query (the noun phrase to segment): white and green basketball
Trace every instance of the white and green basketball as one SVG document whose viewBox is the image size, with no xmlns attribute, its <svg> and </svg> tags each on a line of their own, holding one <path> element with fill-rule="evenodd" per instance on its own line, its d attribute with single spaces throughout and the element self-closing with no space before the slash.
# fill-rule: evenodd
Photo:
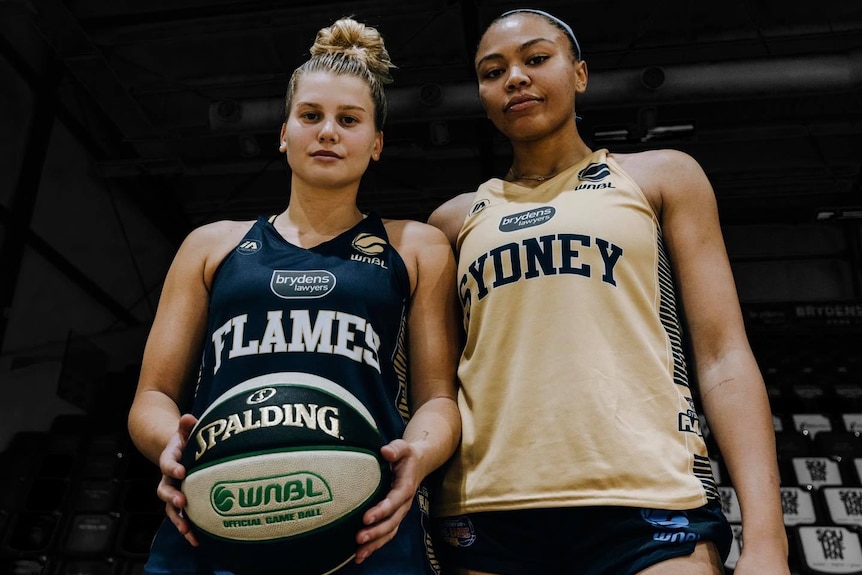
<svg viewBox="0 0 862 575">
<path fill-rule="evenodd" d="M 356 548 L 355 535 L 362 527 L 362 514 L 387 494 L 391 480 L 389 465 L 379 454 L 384 441 L 371 414 L 358 399 L 342 387 L 326 379 L 306 373 L 275 373 L 245 381 L 217 398 L 200 417 L 182 454 L 187 476 L 181 485 L 188 501 L 185 513 L 202 548 L 214 561 L 241 575 L 278 572 L 302 575 L 321 575 L 335 570 L 352 559 Z"/>
</svg>

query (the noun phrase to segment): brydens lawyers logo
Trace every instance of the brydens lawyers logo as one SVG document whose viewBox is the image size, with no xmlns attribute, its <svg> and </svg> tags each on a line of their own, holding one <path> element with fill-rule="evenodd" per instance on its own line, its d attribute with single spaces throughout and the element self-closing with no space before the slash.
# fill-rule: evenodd
<svg viewBox="0 0 862 575">
<path fill-rule="evenodd" d="M 553 206 L 544 206 L 535 209 L 505 216 L 500 221 L 498 228 L 501 232 L 510 232 L 540 225 L 548 221 L 554 217 L 556 211 Z"/>
<path fill-rule="evenodd" d="M 334 290 L 336 283 L 336 278 L 334 274 L 325 270 L 304 270 L 300 271 L 284 270 L 274 270 L 271 280 L 271 289 L 276 296 L 286 299 L 308 299 L 324 297 Z"/>
<path fill-rule="evenodd" d="M 583 181 L 598 182 L 610 175 L 610 171 L 606 163 L 592 163 L 578 173 L 578 178 Z"/>
</svg>

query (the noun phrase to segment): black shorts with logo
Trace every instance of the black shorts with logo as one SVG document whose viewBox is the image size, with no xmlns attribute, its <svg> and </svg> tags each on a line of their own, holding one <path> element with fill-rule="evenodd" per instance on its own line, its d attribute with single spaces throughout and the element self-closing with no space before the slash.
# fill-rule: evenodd
<svg viewBox="0 0 862 575">
<path fill-rule="evenodd" d="M 485 512 L 438 519 L 435 525 L 438 542 L 436 547 L 444 568 L 448 566 L 508 575 L 558 574 L 563 575 L 632 575 L 650 566 L 675 557 L 690 555 L 699 541 L 713 541 L 723 560 L 728 556 L 732 539 L 731 529 L 719 505 L 715 502 L 693 510 L 662 510 L 625 507 L 581 507 Z"/>
</svg>

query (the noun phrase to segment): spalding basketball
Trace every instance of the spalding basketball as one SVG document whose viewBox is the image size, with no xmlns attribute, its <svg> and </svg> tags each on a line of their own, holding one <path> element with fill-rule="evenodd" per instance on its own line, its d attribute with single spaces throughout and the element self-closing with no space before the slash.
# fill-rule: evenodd
<svg viewBox="0 0 862 575">
<path fill-rule="evenodd" d="M 185 514 L 202 549 L 216 563 L 240 574 L 287 573 L 294 575 L 321 575 L 334 571 L 352 559 L 356 548 L 355 536 L 362 527 L 362 514 L 386 495 L 392 481 L 389 465 L 378 453 L 384 441 L 370 413 L 358 399 L 342 387 L 326 379 L 306 373 L 278 373 L 254 378 L 234 387 L 215 400 L 200 416 L 181 457 L 187 473 L 181 487 L 187 498 Z"/>
</svg>

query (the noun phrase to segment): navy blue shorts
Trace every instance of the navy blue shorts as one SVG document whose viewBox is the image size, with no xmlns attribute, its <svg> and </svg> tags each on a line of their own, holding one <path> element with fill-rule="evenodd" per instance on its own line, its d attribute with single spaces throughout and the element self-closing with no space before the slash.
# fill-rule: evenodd
<svg viewBox="0 0 862 575">
<path fill-rule="evenodd" d="M 416 501 L 400 525 L 395 538 L 376 551 L 365 561 L 358 565 L 351 560 L 332 575 L 440 575 L 440 567 L 433 548 L 427 512 L 427 491 L 423 486 L 416 497 Z M 231 571 L 212 563 L 205 554 L 188 543 L 169 520 L 165 519 L 156 534 L 151 547 L 142 575 L 234 575 Z M 273 567 L 273 573 L 285 573 L 284 565 Z"/>
<path fill-rule="evenodd" d="M 650 566 L 675 557 L 690 555 L 699 541 L 712 541 L 725 561 L 733 536 L 729 525 L 717 502 L 694 510 L 674 511 L 619 507 L 580 507 L 487 512 L 437 519 L 434 530 L 439 539 L 436 548 L 445 572 L 446 567 L 483 571 L 503 575 L 550 574 L 609 575 L 633 575 Z"/>
</svg>

